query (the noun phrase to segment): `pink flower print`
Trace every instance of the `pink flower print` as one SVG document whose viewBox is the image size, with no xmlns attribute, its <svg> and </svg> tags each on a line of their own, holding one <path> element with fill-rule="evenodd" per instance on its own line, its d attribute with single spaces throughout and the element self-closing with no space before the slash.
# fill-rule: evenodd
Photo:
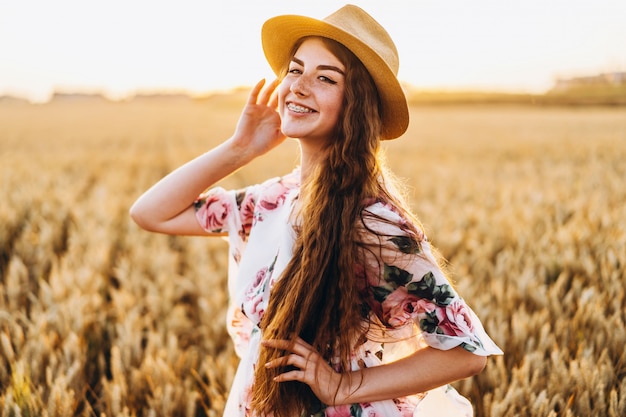
<svg viewBox="0 0 626 417">
<path fill-rule="evenodd" d="M 383 316 L 388 324 L 393 327 L 399 327 L 406 324 L 417 314 L 434 311 L 436 307 L 433 303 L 408 293 L 406 287 L 401 286 L 386 297 L 382 304 L 383 310 Z"/>
<path fill-rule="evenodd" d="M 285 201 L 288 188 L 283 185 L 282 182 L 278 182 L 271 185 L 267 188 L 263 194 L 260 203 L 259 201 L 260 206 L 267 210 L 273 210 L 282 205 Z"/>
<path fill-rule="evenodd" d="M 256 315 L 260 320 L 261 317 L 261 313 L 265 312 L 262 303 L 263 305 L 263 298 L 262 294 L 257 294 L 257 295 L 250 298 L 248 303 L 247 304 L 249 307 L 248 314 Z"/>
<path fill-rule="evenodd" d="M 221 232 L 228 215 L 231 209 L 230 205 L 228 202 L 220 200 L 219 196 L 209 195 L 198 201 L 197 215 L 202 227 L 206 230 L 214 232 Z"/>
<path fill-rule="evenodd" d="M 373 405 L 368 402 L 364 402 L 366 403 L 361 403 L 360 406 L 362 406 L 362 412 L 363 410 L 362 416 L 373 417 L 384 417 L 375 410 Z"/>
<path fill-rule="evenodd" d="M 247 194 L 241 203 L 240 210 L 240 216 L 244 235 L 248 236 L 251 228 L 253 224 L 254 220 L 255 200 L 253 194 Z"/>
<path fill-rule="evenodd" d="M 402 417 L 413 417 L 416 405 L 412 403 L 405 397 L 402 398 L 396 399 L 395 398 L 394 402 L 400 413 Z"/>
<path fill-rule="evenodd" d="M 263 267 L 262 269 L 258 271 L 256 275 L 255 280 L 252 285 L 251 290 L 259 286 L 264 280 L 267 273 L 269 269 L 268 267 Z"/>
<path fill-rule="evenodd" d="M 255 281 L 251 284 L 246 293 L 246 299 L 244 302 L 245 310 L 248 315 L 255 315 L 260 321 L 260 319 L 264 313 L 264 298 L 263 298 L 267 273 L 272 270 L 266 266 L 256 273 Z"/>
<path fill-rule="evenodd" d="M 443 331 L 445 335 L 462 336 L 472 335 L 474 328 L 469 308 L 465 303 L 458 299 L 457 299 L 445 308 L 437 308 L 437 318 L 440 320 L 438 325 Z"/>
<path fill-rule="evenodd" d="M 405 287 L 400 287 L 390 294 L 387 297 L 382 303 L 383 311 L 383 316 L 386 320 L 386 321 L 390 326 L 397 327 L 404 325 L 410 320 L 413 309 L 413 304 L 417 302 L 418 298 L 414 295 L 408 293 Z"/>
<path fill-rule="evenodd" d="M 258 295 L 254 300 L 251 306 L 251 310 L 250 312 L 251 314 L 255 314 L 260 318 L 258 319 L 262 318 L 262 316 L 264 312 L 263 303 L 263 299 L 262 295 Z"/>
<path fill-rule="evenodd" d="M 352 417 L 351 411 L 349 405 L 343 405 L 339 406 L 326 408 L 325 413 L 326 417 Z"/>
</svg>

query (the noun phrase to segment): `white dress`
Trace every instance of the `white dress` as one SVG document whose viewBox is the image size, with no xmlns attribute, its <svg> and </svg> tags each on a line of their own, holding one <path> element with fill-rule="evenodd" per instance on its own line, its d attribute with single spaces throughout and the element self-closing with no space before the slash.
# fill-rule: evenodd
<svg viewBox="0 0 626 417">
<path fill-rule="evenodd" d="M 453 289 L 432 256 L 427 239 L 422 234 L 406 239 L 412 230 L 395 208 L 381 201 L 373 201 L 364 207 L 367 227 L 386 237 L 382 241 L 370 242 L 381 246 L 377 256 L 364 260 L 360 273 L 369 285 L 369 291 L 362 301 L 369 306 L 371 312 L 390 334 L 414 334 L 394 343 L 381 343 L 380 334 L 374 335 L 353 354 L 353 371 L 363 366 L 372 367 L 398 359 L 427 344 L 435 348 L 446 350 L 460 345 L 475 354 L 484 356 L 503 353 L 485 332 L 479 319 Z M 202 227 L 209 232 L 227 232 L 229 243 L 229 275 L 228 286 L 230 298 L 227 327 L 240 360 L 224 413 L 225 417 L 252 416 L 249 410 L 250 396 L 261 338 L 261 330 L 257 326 L 267 306 L 271 288 L 290 260 L 296 235 L 290 219 L 293 206 L 299 192 L 299 173 L 297 169 L 288 175 L 240 190 L 225 190 L 217 186 L 202 194 L 196 202 L 196 216 Z M 323 408 L 309 414 L 318 417 L 354 417 L 469 416 L 473 414 L 471 404 L 449 385 L 423 394 L 376 402 Z M 373 240 L 380 238 L 371 234 Z"/>
</svg>

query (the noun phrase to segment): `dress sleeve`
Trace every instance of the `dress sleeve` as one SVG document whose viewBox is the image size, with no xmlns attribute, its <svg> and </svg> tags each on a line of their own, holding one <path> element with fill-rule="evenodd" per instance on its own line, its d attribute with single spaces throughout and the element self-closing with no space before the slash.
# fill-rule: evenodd
<svg viewBox="0 0 626 417">
<path fill-rule="evenodd" d="M 208 232 L 213 233 L 236 233 L 245 241 L 250 231 L 253 222 L 254 210 L 257 198 L 256 196 L 259 186 L 252 186 L 238 190 L 226 190 L 221 187 L 214 187 L 201 194 L 197 199 L 194 204 L 197 219 L 202 228 Z"/>
<path fill-rule="evenodd" d="M 425 342 L 432 347 L 447 350 L 460 345 L 467 350 L 482 356 L 503 353 L 486 333 L 478 317 L 457 293 L 440 267 L 432 253 L 429 243 L 420 228 L 413 227 L 391 206 L 381 203 L 377 203 L 365 209 L 364 220 L 365 230 L 362 237 L 365 249 L 363 271 L 366 281 L 366 301 L 370 309 L 387 328 L 396 329 L 415 324 Z"/>
</svg>

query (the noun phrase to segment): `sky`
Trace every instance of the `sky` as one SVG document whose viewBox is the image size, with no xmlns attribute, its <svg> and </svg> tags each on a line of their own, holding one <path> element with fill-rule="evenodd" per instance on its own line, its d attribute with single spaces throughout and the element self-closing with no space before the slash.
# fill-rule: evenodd
<svg viewBox="0 0 626 417">
<path fill-rule="evenodd" d="M 261 26 L 266 19 L 281 14 L 298 14 L 322 19 L 344 5 L 346 1 L 224 0 L 54 0 L 0 0 L 0 95 L 12 95 L 38 102 L 46 101 L 54 91 L 100 93 L 112 99 L 121 99 L 138 93 L 181 91 L 198 95 L 252 85 L 262 78 L 274 77 L 263 56 L 260 39 Z M 400 55 L 399 80 L 418 88 L 428 90 L 469 90 L 527 92 L 543 92 L 550 88 L 556 79 L 615 71 L 626 71 L 626 0 L 353 0 L 383 25 L 394 39 Z"/>
</svg>

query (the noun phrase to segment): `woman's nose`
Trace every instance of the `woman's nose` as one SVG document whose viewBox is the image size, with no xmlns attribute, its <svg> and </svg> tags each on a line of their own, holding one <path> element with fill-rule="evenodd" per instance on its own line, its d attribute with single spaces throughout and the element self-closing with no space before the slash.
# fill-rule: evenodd
<svg viewBox="0 0 626 417">
<path fill-rule="evenodd" d="M 305 75 L 301 75 L 290 85 L 290 91 L 295 94 L 300 96 L 304 96 L 308 94 L 310 81 L 308 79 Z"/>
</svg>

